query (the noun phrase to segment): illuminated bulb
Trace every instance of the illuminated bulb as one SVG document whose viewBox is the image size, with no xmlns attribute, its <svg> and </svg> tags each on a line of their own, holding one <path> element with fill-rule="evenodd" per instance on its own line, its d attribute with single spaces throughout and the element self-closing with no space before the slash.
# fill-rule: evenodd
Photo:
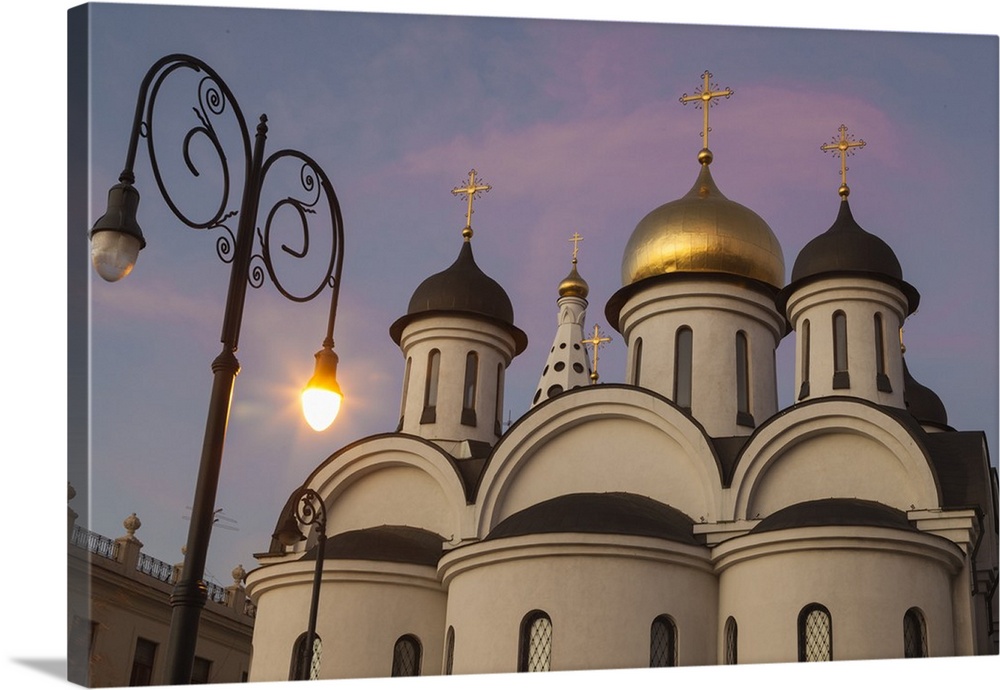
<svg viewBox="0 0 1000 690">
<path fill-rule="evenodd" d="M 316 431 L 323 431 L 332 424 L 339 411 L 343 396 L 336 377 L 338 358 L 332 349 L 332 340 L 328 340 L 320 351 L 315 354 L 316 365 L 314 374 L 301 394 L 304 415 L 308 424 Z"/>
<path fill-rule="evenodd" d="M 301 394 L 301 399 L 305 418 L 308 424 L 316 431 L 323 431 L 331 425 L 338 414 L 342 400 L 342 395 L 336 392 L 321 388 L 306 387 Z"/>
</svg>

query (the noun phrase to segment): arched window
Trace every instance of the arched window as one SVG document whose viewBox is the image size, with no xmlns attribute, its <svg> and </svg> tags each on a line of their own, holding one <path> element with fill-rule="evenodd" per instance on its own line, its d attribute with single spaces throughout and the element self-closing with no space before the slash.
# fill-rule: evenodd
<svg viewBox="0 0 1000 690">
<path fill-rule="evenodd" d="M 533 672 L 550 671 L 550 666 L 552 639 L 552 627 L 551 620 L 545 612 L 539 611 L 533 611 L 523 618 L 520 630 L 518 672 Z"/>
<path fill-rule="evenodd" d="M 318 635 L 314 637 L 311 661 L 308 657 L 307 643 L 308 633 L 302 633 L 296 640 L 293 647 L 289 676 L 289 680 L 318 680 L 321 660 L 322 642 Z"/>
<path fill-rule="evenodd" d="M 652 622 L 650 634 L 650 667 L 671 667 L 677 665 L 677 634 L 676 627 L 672 619 L 666 615 L 660 615 Z"/>
<path fill-rule="evenodd" d="M 922 612 L 916 608 L 911 608 L 904 613 L 903 626 L 904 658 L 919 658 L 928 656 L 925 621 Z"/>
<path fill-rule="evenodd" d="M 455 642 L 455 632 L 453 626 L 449 626 L 446 638 L 446 646 L 445 667 L 444 669 L 445 675 L 451 675 L 453 672 L 454 652 Z"/>
<path fill-rule="evenodd" d="M 848 346 L 846 316 L 843 311 L 836 311 L 833 316 L 833 334 L 834 366 L 833 389 L 842 389 L 850 387 L 848 368 Z"/>
<path fill-rule="evenodd" d="M 691 328 L 684 326 L 677 330 L 675 338 L 674 387 L 674 402 L 680 407 L 690 411 L 692 403 L 692 342 L 693 338 Z"/>
<path fill-rule="evenodd" d="M 752 427 L 756 424 L 750 411 L 750 373 L 749 348 L 747 336 L 742 330 L 736 333 L 736 383 L 737 405 L 737 424 Z"/>
<path fill-rule="evenodd" d="M 394 646 L 391 673 L 391 677 L 420 676 L 421 644 L 414 635 L 406 634 L 397 639 Z"/>
<path fill-rule="evenodd" d="M 399 427 L 397 431 L 402 429 L 403 420 L 405 415 L 405 410 L 407 402 L 407 397 L 411 372 L 412 366 L 412 357 L 408 357 L 406 361 L 404 374 L 402 395 L 401 399 L 400 418 Z"/>
<path fill-rule="evenodd" d="M 436 420 L 436 406 L 438 391 L 438 383 L 439 379 L 441 354 L 439 350 L 435 349 L 429 353 L 428 358 L 425 382 L 424 403 L 423 410 L 420 421 L 421 424 L 434 423 Z"/>
<path fill-rule="evenodd" d="M 738 628 L 736 620 L 730 615 L 725 624 L 724 631 L 724 664 L 730 665 L 734 665 L 738 663 L 738 658 L 737 654 L 738 648 Z"/>
<path fill-rule="evenodd" d="M 874 326 L 876 369 L 876 380 L 877 390 L 883 392 L 892 393 L 892 388 L 886 370 L 886 356 L 884 332 L 882 315 L 879 313 L 874 314 Z"/>
<path fill-rule="evenodd" d="M 477 422 L 476 417 L 476 407 L 478 372 L 478 355 L 475 351 L 471 351 L 467 353 L 463 395 L 463 405 L 461 421 L 463 425 L 475 426 Z"/>
<path fill-rule="evenodd" d="M 810 352 L 810 321 L 804 320 L 800 329 L 801 344 L 800 349 L 800 363 L 801 369 L 800 374 L 801 384 L 798 399 L 801 400 L 809 396 Z"/>
<path fill-rule="evenodd" d="M 502 425 L 503 421 L 502 417 L 504 374 L 504 368 L 501 362 L 497 367 L 495 402 L 495 434 L 498 436 L 502 435 Z"/>
<path fill-rule="evenodd" d="M 642 362 L 643 346 L 642 338 L 637 338 L 633 350 L 633 374 L 632 381 L 633 385 L 638 386 L 640 385 L 641 366 Z"/>
<path fill-rule="evenodd" d="M 832 623 L 829 611 L 822 605 L 814 603 L 808 605 L 801 610 L 798 620 L 799 661 L 829 661 L 833 660 L 832 649 Z"/>
</svg>

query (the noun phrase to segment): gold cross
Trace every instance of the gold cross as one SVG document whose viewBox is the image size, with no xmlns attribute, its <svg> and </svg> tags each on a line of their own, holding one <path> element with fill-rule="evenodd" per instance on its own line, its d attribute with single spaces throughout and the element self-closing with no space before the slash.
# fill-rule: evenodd
<svg viewBox="0 0 1000 690">
<path fill-rule="evenodd" d="M 846 182 L 846 173 L 848 169 L 846 165 L 846 157 L 855 153 L 851 149 L 864 147 L 867 143 L 863 140 L 854 140 L 848 137 L 846 125 L 842 124 L 839 128 L 839 140 L 835 139 L 830 143 L 821 146 L 821 150 L 840 155 L 841 171 L 842 181 L 839 193 L 842 198 L 846 198 L 850 192 L 849 188 Z"/>
<path fill-rule="evenodd" d="M 476 179 L 477 172 L 473 168 L 469 173 L 469 179 L 466 187 L 455 187 L 450 193 L 457 195 L 465 195 L 468 201 L 466 223 L 462 233 L 464 238 L 468 240 L 472 237 L 471 218 L 473 214 L 473 199 L 479 197 L 482 192 L 488 192 L 492 187 L 488 184 Z"/>
<path fill-rule="evenodd" d="M 598 349 L 606 343 L 611 342 L 611 338 L 600 334 L 599 326 L 595 323 L 594 330 L 594 334 L 592 338 L 584 339 L 580 343 L 592 345 L 593 359 L 592 371 L 590 375 L 592 383 L 596 383 L 598 379 Z"/>
<path fill-rule="evenodd" d="M 703 85 L 700 91 L 696 91 L 693 95 L 683 94 L 679 100 L 683 104 L 694 102 L 696 108 L 702 108 L 704 112 L 703 121 L 703 151 L 708 151 L 708 134 L 711 130 L 709 123 L 709 109 L 719 97 L 728 98 L 734 94 L 733 90 L 727 87 L 723 90 L 712 90 L 713 86 L 710 81 L 713 75 L 707 70 L 702 75 Z M 718 89 L 718 85 L 714 84 L 714 88 Z"/>
<path fill-rule="evenodd" d="M 579 242 L 583 241 L 583 237 L 578 233 L 575 232 L 569 241 L 573 242 L 574 246 L 573 251 L 573 263 L 576 264 L 577 260 L 578 248 Z"/>
</svg>

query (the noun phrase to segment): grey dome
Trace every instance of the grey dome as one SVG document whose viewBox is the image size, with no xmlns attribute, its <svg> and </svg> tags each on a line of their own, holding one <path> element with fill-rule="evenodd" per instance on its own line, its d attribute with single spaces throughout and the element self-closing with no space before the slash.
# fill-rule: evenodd
<svg viewBox="0 0 1000 690">
<path fill-rule="evenodd" d="M 750 531 L 757 533 L 804 527 L 827 526 L 871 526 L 910 530 L 914 529 L 907 519 L 906 514 L 902 511 L 874 501 L 851 498 L 828 498 L 798 503 L 779 510 L 765 518 Z"/>
<path fill-rule="evenodd" d="M 475 262 L 470 241 L 465 241 L 456 260 L 448 268 L 425 279 L 417 288 L 410 299 L 406 315 L 394 322 L 390 328 L 390 336 L 398 345 L 405 326 L 420 316 L 446 312 L 464 313 L 487 318 L 504 326 L 514 336 L 517 354 L 526 348 L 527 339 L 524 333 L 513 325 L 513 308 L 509 297 L 501 285 L 483 272 Z"/>
<path fill-rule="evenodd" d="M 803 282 L 832 274 L 860 274 L 883 279 L 897 286 L 906 296 L 908 303 L 908 313 L 915 311 L 919 303 L 919 293 L 903 279 L 903 273 L 896 255 L 885 241 L 861 228 L 852 215 L 848 202 L 845 197 L 841 202 L 837 219 L 827 231 L 810 241 L 799 253 L 793 266 L 790 283 L 782 292 L 779 298 L 782 307 L 788 296 Z"/>
<path fill-rule="evenodd" d="M 644 496 L 620 492 L 603 493 L 579 493 L 555 497 L 510 515 L 493 528 L 487 539 L 495 539 L 533 534 L 568 532 L 627 535 L 656 537 L 689 544 L 700 544 L 693 535 L 693 520 L 677 509 Z"/>
<path fill-rule="evenodd" d="M 916 381 L 912 376 L 909 371 L 904 357 L 903 362 L 904 384 L 904 402 L 907 410 L 922 424 L 931 424 L 942 427 L 948 427 L 947 411 L 939 396 L 932 390 Z"/>
</svg>

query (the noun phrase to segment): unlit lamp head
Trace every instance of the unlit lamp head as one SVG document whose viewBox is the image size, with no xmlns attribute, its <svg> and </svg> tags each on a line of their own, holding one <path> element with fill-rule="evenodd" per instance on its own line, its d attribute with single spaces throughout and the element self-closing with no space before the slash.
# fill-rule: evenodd
<svg viewBox="0 0 1000 690">
<path fill-rule="evenodd" d="M 136 218 L 139 196 L 137 190 L 129 184 L 119 183 L 109 190 L 107 211 L 94 225 L 90 233 L 92 248 L 92 261 L 97 272 L 103 279 L 113 282 L 125 277 L 134 267 L 139 252 L 146 244 Z"/>
</svg>

